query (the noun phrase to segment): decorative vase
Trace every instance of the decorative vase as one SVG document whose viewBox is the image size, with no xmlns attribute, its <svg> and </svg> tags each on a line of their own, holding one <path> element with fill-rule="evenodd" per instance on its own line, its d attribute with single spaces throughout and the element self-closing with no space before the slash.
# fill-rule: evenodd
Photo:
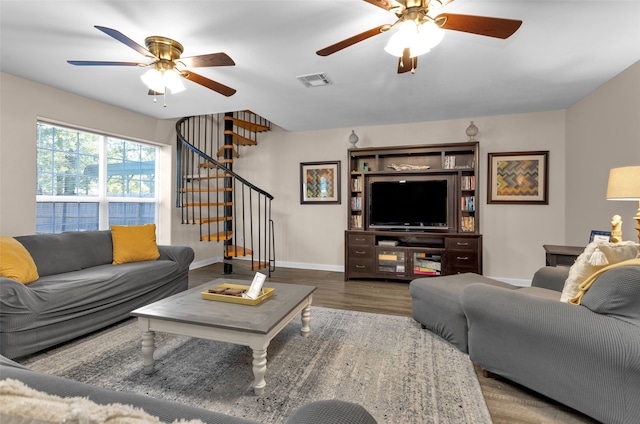
<svg viewBox="0 0 640 424">
<path fill-rule="evenodd" d="M 469 141 L 476 141 L 475 138 L 475 137 L 478 133 L 479 129 L 475 126 L 473 121 L 471 121 L 471 122 L 467 129 L 466 128 L 466 133 L 469 137 Z"/>
<path fill-rule="evenodd" d="M 349 142 L 352 146 L 353 149 L 357 148 L 356 145 L 359 140 L 359 137 L 356 135 L 354 130 L 352 130 L 352 132 L 350 136 L 349 137 Z"/>
</svg>

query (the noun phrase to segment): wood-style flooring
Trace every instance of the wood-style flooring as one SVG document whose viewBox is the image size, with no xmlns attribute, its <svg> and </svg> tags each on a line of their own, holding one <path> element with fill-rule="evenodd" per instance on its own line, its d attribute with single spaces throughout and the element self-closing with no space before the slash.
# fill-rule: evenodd
<svg viewBox="0 0 640 424">
<path fill-rule="evenodd" d="M 392 315 L 411 316 L 411 301 L 408 282 L 363 280 L 352 280 L 345 282 L 343 273 L 337 272 L 295 269 L 278 267 L 266 281 L 282 283 L 315 285 L 317 288 L 313 296 L 313 304 L 316 306 Z M 494 424 L 534 424 L 559 423 L 568 424 L 597 422 L 580 413 L 502 378 L 484 378 L 477 367 L 478 379 Z M 241 265 L 243 261 L 236 261 L 232 274 L 223 275 L 223 265 L 219 263 L 190 271 L 190 287 L 196 286 L 217 278 L 251 281 L 255 272 Z"/>
</svg>

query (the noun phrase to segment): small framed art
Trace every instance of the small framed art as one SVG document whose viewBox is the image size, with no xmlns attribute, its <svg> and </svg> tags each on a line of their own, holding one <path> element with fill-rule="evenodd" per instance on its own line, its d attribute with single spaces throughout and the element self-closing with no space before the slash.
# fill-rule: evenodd
<svg viewBox="0 0 640 424">
<path fill-rule="evenodd" d="M 548 205 L 548 173 L 549 151 L 529 151 L 527 152 L 488 153 L 488 179 L 487 204 L 535 204 Z"/>
<path fill-rule="evenodd" d="M 609 242 L 611 238 L 611 232 L 605 231 L 592 230 L 590 236 L 589 243 L 596 241 Z"/>
<path fill-rule="evenodd" d="M 340 187 L 341 183 L 340 176 L 340 161 L 328 161 L 324 162 L 310 162 L 300 163 L 300 187 L 301 185 L 300 200 L 300 204 L 340 204 L 341 200 L 340 195 Z"/>
</svg>

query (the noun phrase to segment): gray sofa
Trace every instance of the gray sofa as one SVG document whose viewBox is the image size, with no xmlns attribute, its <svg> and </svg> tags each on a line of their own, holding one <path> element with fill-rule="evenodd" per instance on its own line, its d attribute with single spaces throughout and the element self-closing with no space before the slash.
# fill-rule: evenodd
<svg viewBox="0 0 640 424">
<path fill-rule="evenodd" d="M 15 237 L 29 252 L 37 267 L 39 279 L 27 285 L 5 278 L 0 278 L 0 353 L 8 358 L 15 358 L 33 353 L 99 329 L 129 317 L 131 310 L 187 289 L 189 266 L 194 258 L 193 249 L 185 246 L 159 246 L 160 258 L 154 261 L 137 262 L 113 265 L 113 245 L 110 231 L 89 231 Z"/>
<path fill-rule="evenodd" d="M 467 348 L 471 360 L 483 369 L 509 379 L 581 412 L 604 423 L 637 423 L 640 416 L 640 302 L 640 266 L 625 266 L 608 270 L 600 275 L 583 297 L 581 306 L 560 302 L 560 295 L 569 271 L 567 267 L 545 267 L 537 272 L 530 287 L 520 288 L 472 274 L 442 277 L 411 283 L 411 295 L 415 296 L 413 306 L 417 308 L 447 300 L 450 309 L 447 313 L 452 322 L 446 322 L 440 317 L 434 321 L 422 311 L 414 311 L 414 317 L 461 349 Z M 430 290 L 430 286 L 437 286 L 437 290 Z"/>
<path fill-rule="evenodd" d="M 143 409 L 146 413 L 159 418 L 162 422 L 169 423 L 182 420 L 199 420 L 208 424 L 256 424 L 251 421 L 195 407 L 157 399 L 145 396 L 108 390 L 62 378 L 32 371 L 0 355 L 0 379 L 11 379 L 20 381 L 32 389 L 52 395 L 63 397 L 84 397 L 100 405 L 117 404 L 124 404 Z M 301 407 L 285 420 L 287 424 L 376 424 L 376 420 L 360 405 L 338 400 L 327 400 L 309 403 Z"/>
</svg>

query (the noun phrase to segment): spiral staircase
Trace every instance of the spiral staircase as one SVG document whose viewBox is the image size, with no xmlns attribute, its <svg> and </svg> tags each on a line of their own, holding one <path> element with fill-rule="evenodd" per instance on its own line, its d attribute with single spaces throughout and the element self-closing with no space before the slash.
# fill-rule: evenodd
<svg viewBox="0 0 640 424">
<path fill-rule="evenodd" d="M 183 118 L 177 122 L 177 186 L 176 206 L 181 209 L 183 225 L 199 225 L 201 241 L 223 243 L 224 274 L 232 274 L 234 264 L 246 265 L 253 270 L 267 269 L 269 277 L 275 269 L 274 227 L 271 212 L 272 195 L 241 177 L 233 171 L 233 161 L 239 157 L 239 146 L 257 146 L 257 134 L 270 130 L 271 122 L 249 111 L 239 111 L 220 114 L 202 115 Z"/>
</svg>

